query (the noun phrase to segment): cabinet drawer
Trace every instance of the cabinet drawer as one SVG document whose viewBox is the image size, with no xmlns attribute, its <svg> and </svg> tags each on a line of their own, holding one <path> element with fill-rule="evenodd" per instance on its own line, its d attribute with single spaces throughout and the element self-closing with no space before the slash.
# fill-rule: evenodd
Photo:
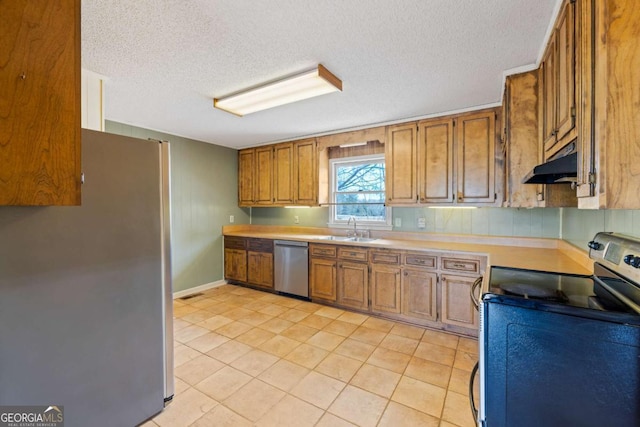
<svg viewBox="0 0 640 427">
<path fill-rule="evenodd" d="M 273 253 L 273 240 L 267 239 L 247 239 L 247 249 L 251 251 L 258 252 L 269 253 Z"/>
<path fill-rule="evenodd" d="M 224 239 L 224 246 L 225 248 L 234 249 L 246 249 L 246 239 L 243 237 L 225 236 Z"/>
<path fill-rule="evenodd" d="M 477 260 L 464 259 L 454 258 L 442 257 L 442 270 L 454 271 L 459 272 L 475 273 L 479 273 L 480 262 Z"/>
<path fill-rule="evenodd" d="M 430 255 L 418 253 L 407 253 L 404 257 L 404 264 L 406 265 L 417 266 L 434 269 L 437 268 L 437 257 L 433 255 Z"/>
<path fill-rule="evenodd" d="M 372 251 L 371 255 L 371 259 L 372 263 L 379 264 L 400 265 L 401 256 L 401 252 L 385 251 Z"/>
<path fill-rule="evenodd" d="M 338 258 L 342 259 L 346 259 L 350 260 L 367 262 L 368 258 L 368 250 L 363 248 L 339 247 L 338 250 Z"/>
<path fill-rule="evenodd" d="M 315 256 L 329 258 L 335 258 L 337 254 L 337 247 L 328 245 L 319 245 L 313 244 L 309 246 L 310 250 L 310 255 Z"/>
</svg>

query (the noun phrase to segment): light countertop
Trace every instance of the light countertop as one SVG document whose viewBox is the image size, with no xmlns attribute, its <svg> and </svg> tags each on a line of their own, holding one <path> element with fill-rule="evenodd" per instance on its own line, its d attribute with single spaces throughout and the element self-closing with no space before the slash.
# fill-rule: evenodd
<svg viewBox="0 0 640 427">
<path fill-rule="evenodd" d="M 588 257 L 587 253 L 561 240 L 555 239 L 542 239 L 511 237 L 474 236 L 419 233 L 385 232 L 372 232 L 376 240 L 365 242 L 341 241 L 327 240 L 322 236 L 331 235 L 344 235 L 347 231 L 318 228 L 300 227 L 256 226 L 223 226 L 223 235 L 230 236 L 301 241 L 324 244 L 358 246 L 362 247 L 422 251 L 453 252 L 488 256 L 488 265 L 564 273 L 592 275 L 592 262 Z"/>
</svg>

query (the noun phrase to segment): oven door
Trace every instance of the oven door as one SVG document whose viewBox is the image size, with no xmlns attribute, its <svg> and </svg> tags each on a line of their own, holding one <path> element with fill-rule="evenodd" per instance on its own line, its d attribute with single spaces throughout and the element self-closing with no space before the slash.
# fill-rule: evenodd
<svg viewBox="0 0 640 427">
<path fill-rule="evenodd" d="M 480 426 L 497 427 L 561 427 L 570 426 L 599 427 L 607 425 L 619 427 L 636 427 L 640 425 L 640 328 L 627 322 L 611 322 L 589 315 L 598 311 L 560 307 L 555 311 L 543 309 L 536 302 L 519 300 L 499 295 L 485 294 L 481 308 L 479 368 L 481 385 L 479 416 Z"/>
</svg>

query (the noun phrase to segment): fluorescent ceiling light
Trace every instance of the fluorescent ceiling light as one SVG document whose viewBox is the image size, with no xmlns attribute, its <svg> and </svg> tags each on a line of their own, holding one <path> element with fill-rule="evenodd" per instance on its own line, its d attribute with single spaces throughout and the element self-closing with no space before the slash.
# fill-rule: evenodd
<svg viewBox="0 0 640 427">
<path fill-rule="evenodd" d="M 231 113 L 240 116 L 282 105 L 337 91 L 342 91 L 342 81 L 320 64 L 315 69 L 224 97 L 214 99 L 214 107 Z"/>
<path fill-rule="evenodd" d="M 347 148 L 352 147 L 363 146 L 367 145 L 367 141 L 362 141 L 364 142 L 358 142 L 342 144 L 339 145 L 340 148 Z"/>
</svg>

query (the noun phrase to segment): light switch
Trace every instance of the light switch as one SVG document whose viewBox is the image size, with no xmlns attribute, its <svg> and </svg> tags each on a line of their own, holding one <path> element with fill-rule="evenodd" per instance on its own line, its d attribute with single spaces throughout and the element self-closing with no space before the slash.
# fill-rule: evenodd
<svg viewBox="0 0 640 427">
<path fill-rule="evenodd" d="M 230 223 L 234 223 L 235 217 L 234 219 L 234 215 L 230 215 L 229 220 Z"/>
<path fill-rule="evenodd" d="M 426 220 L 424 217 L 421 217 L 417 218 L 417 226 L 419 229 L 423 229 L 426 228 Z"/>
<path fill-rule="evenodd" d="M 394 226 L 397 227 L 401 227 L 402 225 L 402 219 L 400 218 L 395 218 L 394 221 Z"/>
<path fill-rule="evenodd" d="M 294 222 L 295 224 L 299 224 L 299 216 L 297 215 L 295 216 L 294 217 Z"/>
</svg>

